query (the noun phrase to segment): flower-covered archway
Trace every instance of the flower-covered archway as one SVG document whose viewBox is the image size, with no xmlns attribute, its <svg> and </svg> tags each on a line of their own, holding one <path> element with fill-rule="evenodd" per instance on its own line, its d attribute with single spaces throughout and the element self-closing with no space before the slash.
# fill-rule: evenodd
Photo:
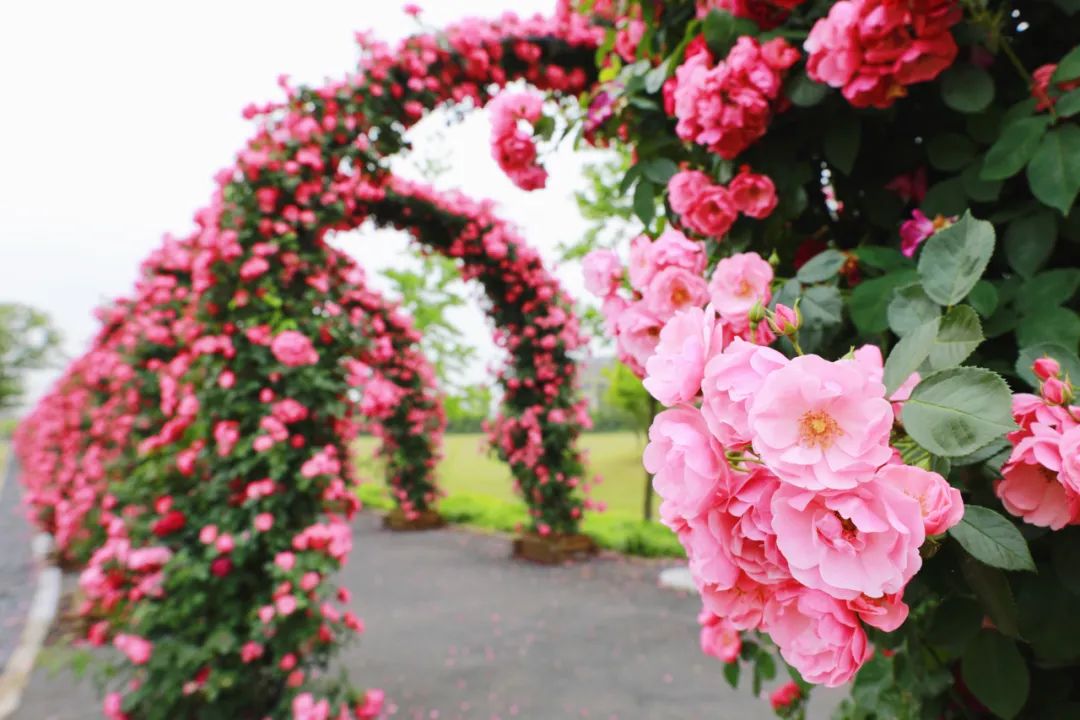
<svg viewBox="0 0 1080 720">
<path fill-rule="evenodd" d="M 406 145 L 402 133 L 429 110 L 447 103 L 483 105 L 497 87 L 519 78 L 548 91 L 577 94 L 590 82 L 598 33 L 566 13 L 556 20 L 504 18 L 493 23 L 467 22 L 439 34 L 411 37 L 395 50 L 367 41 L 360 73 L 318 89 L 287 89 L 287 101 L 245 111 L 260 127 L 232 167 L 220 173 L 213 202 L 195 216 L 200 228 L 185 241 L 168 245 L 142 284 L 128 314 L 103 346 L 129 369 L 135 394 L 111 414 L 126 417 L 131 433 L 111 436 L 121 474 L 97 508 L 108 536 L 81 579 L 88 610 L 108 618 L 91 629 L 91 641 L 111 640 L 123 657 L 119 686 L 105 698 L 109 718 L 241 717 L 370 717 L 378 712 L 379 694 L 357 694 L 320 676 L 337 646 L 363 624 L 345 608 L 350 594 L 329 581 L 352 547 L 348 519 L 358 507 L 347 457 L 349 443 L 362 426 L 356 407 L 382 424 L 388 453 L 401 464 L 390 476 L 405 511 L 425 511 L 437 496 L 429 475 L 437 452 L 429 442 L 419 452 L 412 442 L 441 433 L 442 416 L 427 394 L 428 369 L 366 338 L 400 321 L 380 312 L 357 267 L 325 243 L 328 234 L 372 222 L 408 230 L 421 244 L 458 261 L 463 277 L 484 286 L 498 342 L 511 358 L 501 376 L 503 408 L 492 429 L 494 445 L 510 466 L 539 536 L 575 534 L 583 508 L 583 463 L 574 442 L 589 419 L 575 393 L 574 351 L 584 343 L 568 299 L 533 250 L 487 206 L 392 177 L 384 162 Z M 508 128 L 499 162 L 525 187 L 542 181 Z M 419 396 L 404 401 L 411 380 Z"/>
</svg>

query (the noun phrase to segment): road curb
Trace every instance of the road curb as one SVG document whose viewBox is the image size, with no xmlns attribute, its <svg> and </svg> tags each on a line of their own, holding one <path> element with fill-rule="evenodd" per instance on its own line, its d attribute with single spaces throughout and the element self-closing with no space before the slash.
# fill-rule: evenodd
<svg viewBox="0 0 1080 720">
<path fill-rule="evenodd" d="M 0 675 L 0 720 L 8 718 L 18 709 L 23 693 L 34 667 L 36 659 L 57 613 L 61 591 L 62 572 L 48 561 L 53 542 L 51 535 L 39 532 L 32 541 L 32 554 L 38 569 L 35 589 L 23 631 L 18 644 Z M 0 468 L 0 494 L 4 490 L 6 483 L 14 482 L 15 461 L 12 456 L 7 462 L 7 468 Z"/>
</svg>

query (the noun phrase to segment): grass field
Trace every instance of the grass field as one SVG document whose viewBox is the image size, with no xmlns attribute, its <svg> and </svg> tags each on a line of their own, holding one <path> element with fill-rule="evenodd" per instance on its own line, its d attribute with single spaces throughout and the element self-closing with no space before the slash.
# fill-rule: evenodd
<svg viewBox="0 0 1080 720">
<path fill-rule="evenodd" d="M 591 433 L 583 435 L 581 445 L 589 457 L 589 476 L 600 474 L 604 481 L 593 488 L 590 495 L 594 500 L 605 503 L 608 510 L 621 515 L 642 518 L 646 477 L 641 461 L 644 440 L 629 432 Z M 465 493 L 484 496 L 503 501 L 519 501 L 513 490 L 509 469 L 505 464 L 482 452 L 483 435 L 479 434 L 450 434 L 445 437 L 444 458 L 438 469 L 438 483 L 450 495 Z M 363 437 L 356 444 L 356 462 L 365 481 L 382 482 L 382 469 L 372 456 L 377 441 L 371 437 Z M 653 502 L 654 518 L 659 501 L 654 495 Z"/>
</svg>

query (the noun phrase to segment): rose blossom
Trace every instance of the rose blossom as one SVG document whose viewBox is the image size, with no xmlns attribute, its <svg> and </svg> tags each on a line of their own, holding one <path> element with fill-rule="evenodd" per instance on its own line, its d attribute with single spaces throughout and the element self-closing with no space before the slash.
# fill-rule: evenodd
<svg viewBox="0 0 1080 720">
<path fill-rule="evenodd" d="M 737 210 L 743 214 L 758 219 L 763 219 L 772 213 L 778 202 L 774 182 L 767 176 L 750 172 L 744 167 L 728 186 L 731 200 Z"/>
<path fill-rule="evenodd" d="M 583 270 L 586 289 L 595 296 L 605 298 L 615 292 L 618 287 L 623 275 L 623 267 L 616 253 L 610 250 L 599 249 L 591 251 L 583 260 Z"/>
<path fill-rule="evenodd" d="M 683 233 L 675 229 L 668 229 L 659 236 L 655 242 L 648 246 L 648 251 L 655 270 L 671 267 L 677 267 L 682 268 L 696 275 L 700 275 L 705 271 L 706 259 L 703 244 L 698 241 L 688 239 Z M 636 288 L 642 291 L 645 286 L 641 285 Z"/>
<path fill-rule="evenodd" d="M 681 406 L 658 413 L 649 430 L 649 443 L 644 450 L 643 463 L 647 471 L 653 475 L 653 487 L 673 514 L 689 519 L 699 514 L 708 506 L 721 479 L 728 471 L 719 446 L 709 433 L 700 412 L 693 408 Z"/>
<path fill-rule="evenodd" d="M 705 365 L 702 383 L 703 400 L 701 411 L 710 430 L 726 448 L 747 444 L 751 440 L 748 417 L 749 406 L 755 394 L 766 376 L 773 371 L 786 365 L 788 360 L 785 356 L 769 347 L 753 344 L 737 337 L 719 354 L 714 355 Z"/>
<path fill-rule="evenodd" d="M 302 333 L 292 330 L 286 330 L 275 336 L 271 344 L 271 350 L 275 358 L 284 365 L 294 367 L 306 365 L 312 365 L 318 362 L 319 358 L 318 354 L 315 350 L 310 339 Z"/>
<path fill-rule="evenodd" d="M 647 391 L 666 406 L 690 401 L 699 393 L 706 360 L 710 354 L 719 352 L 723 346 L 723 332 L 711 309 L 705 311 L 694 307 L 676 313 L 664 326 L 655 353 L 646 361 L 646 376 L 643 383 Z"/>
<path fill-rule="evenodd" d="M 700 644 L 702 652 L 726 663 L 734 662 L 738 660 L 742 645 L 739 631 L 728 621 L 703 610 L 699 615 L 698 620 L 701 626 L 700 635 Z"/>
<path fill-rule="evenodd" d="M 1001 469 L 1002 479 L 995 482 L 994 491 L 1008 512 L 1030 524 L 1057 530 L 1075 522 L 1080 514 L 1080 497 L 1060 483 L 1055 473 L 1042 465 L 1023 462 L 1009 462 Z"/>
<path fill-rule="evenodd" d="M 774 275 L 771 265 L 754 252 L 735 254 L 718 262 L 709 283 L 710 299 L 716 310 L 724 319 L 737 324 L 749 322 L 745 318 L 755 303 L 767 304 L 771 296 L 770 285 Z"/>
<path fill-rule="evenodd" d="M 653 242 L 648 236 L 643 235 L 635 237 L 631 242 L 629 257 L 629 276 L 631 284 L 634 288 L 640 291 L 644 289 L 652 278 L 657 269 L 654 258 L 650 251 Z"/>
<path fill-rule="evenodd" d="M 694 205 L 697 198 L 703 190 L 712 185 L 710 177 L 701 171 L 685 170 L 677 173 L 670 178 L 668 185 L 669 202 L 673 210 L 680 215 L 685 215 Z"/>
<path fill-rule="evenodd" d="M 848 682 L 873 653 L 855 614 L 840 601 L 816 590 L 792 585 L 776 591 L 765 607 L 764 623 L 773 641 L 779 646 L 782 657 L 800 672 L 803 678 L 812 683 L 836 687 Z"/>
<path fill-rule="evenodd" d="M 1061 458 L 1061 465 L 1058 478 L 1061 483 L 1074 493 L 1080 494 L 1080 424 L 1067 430 L 1062 434 L 1059 445 L 1059 451 Z"/>
<path fill-rule="evenodd" d="M 654 351 L 659 341 L 659 336 L 663 323 L 646 308 L 642 300 L 629 305 L 619 316 L 615 323 L 620 347 L 642 368 Z"/>
<path fill-rule="evenodd" d="M 846 601 L 847 607 L 858 615 L 861 620 L 866 624 L 886 632 L 892 632 L 899 628 L 907 619 L 909 612 L 909 607 L 904 603 L 900 594 L 891 594 L 876 598 L 872 598 L 865 595 Z"/>
<path fill-rule="evenodd" d="M 927 536 L 940 534 L 959 523 L 964 513 L 964 504 L 959 490 L 951 486 L 940 474 L 904 464 L 895 464 L 882 467 L 877 474 L 879 478 L 913 498 L 919 503 Z"/>
<path fill-rule="evenodd" d="M 754 449 L 764 462 L 784 481 L 809 490 L 849 489 L 869 480 L 872 474 L 892 456 L 889 440 L 893 422 L 892 407 L 884 397 L 884 386 L 854 360 L 827 361 L 815 354 L 795 358 L 767 376 L 752 401 L 748 415 Z"/>
<path fill-rule="evenodd" d="M 660 270 L 652 279 L 644 292 L 644 301 L 649 311 L 659 318 L 667 320 L 680 310 L 704 305 L 708 298 L 708 287 L 704 279 L 697 274 L 676 265 Z"/>
<path fill-rule="evenodd" d="M 815 493 L 784 483 L 772 496 L 771 506 L 777 546 L 787 561 L 793 577 L 805 586 L 821 590 L 838 599 L 851 600 L 863 594 L 873 598 L 900 592 L 921 566 L 919 549 L 926 537 L 919 502 L 892 485 L 879 473 L 874 479 L 848 491 Z"/>
</svg>

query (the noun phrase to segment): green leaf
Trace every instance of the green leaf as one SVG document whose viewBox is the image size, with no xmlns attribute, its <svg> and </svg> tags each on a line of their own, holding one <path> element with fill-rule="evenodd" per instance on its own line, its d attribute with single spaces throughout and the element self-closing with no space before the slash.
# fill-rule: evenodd
<svg viewBox="0 0 1080 720">
<path fill-rule="evenodd" d="M 917 279 L 915 271 L 906 270 L 898 272 L 893 272 L 874 279 L 864 281 L 855 287 L 851 294 L 848 305 L 851 318 L 857 329 L 864 334 L 873 334 L 881 332 L 888 328 L 887 310 L 895 289 L 909 284 Z"/>
<path fill-rule="evenodd" d="M 997 290 L 994 285 L 985 280 L 979 280 L 974 287 L 968 296 L 967 300 L 975 309 L 980 315 L 987 318 L 994 314 L 998 306 L 999 300 Z"/>
<path fill-rule="evenodd" d="M 1063 375 L 1070 378 L 1074 383 L 1080 383 L 1080 359 L 1074 351 L 1069 350 L 1054 342 L 1047 342 L 1025 346 L 1020 352 L 1016 364 L 1016 373 L 1033 388 L 1038 388 L 1039 382 L 1032 370 L 1032 366 L 1035 360 L 1045 356 L 1048 356 L 1058 361 L 1061 366 Z"/>
<path fill-rule="evenodd" d="M 1044 210 L 1018 218 L 1010 223 L 1004 235 L 1004 249 L 1010 266 L 1024 277 L 1031 277 L 1049 258 L 1053 250 L 1057 233 L 1057 217 L 1052 211 Z"/>
<path fill-rule="evenodd" d="M 921 208 L 926 215 L 932 218 L 937 215 L 951 216 L 961 214 L 967 206 L 967 196 L 962 177 L 953 177 L 934 184 L 930 187 L 921 204 Z"/>
<path fill-rule="evenodd" d="M 966 195 L 977 202 L 991 202 L 996 200 L 1000 194 L 1003 185 L 1003 181 L 996 181 L 985 180 L 980 177 L 984 163 L 984 158 L 979 158 L 968 166 L 961 175 L 961 179 Z"/>
<path fill-rule="evenodd" d="M 1020 172 L 1033 156 L 1049 124 L 1049 117 L 1041 116 L 1023 118 L 1006 126 L 993 146 L 988 150 L 980 177 L 985 180 L 1004 180 Z"/>
<path fill-rule="evenodd" d="M 823 141 L 823 149 L 825 157 L 829 164 L 844 174 L 849 175 L 853 169 L 859 150 L 861 135 L 861 124 L 857 115 L 847 113 L 830 124 Z"/>
<path fill-rule="evenodd" d="M 890 271 L 910 268 L 914 266 L 914 261 L 902 254 L 898 249 L 891 247 L 869 245 L 871 246 L 859 246 L 852 251 L 861 263 L 873 268 L 884 271 Z"/>
<path fill-rule="evenodd" d="M 893 661 L 880 653 L 875 653 L 873 657 L 861 667 L 855 677 L 851 692 L 852 698 L 861 710 L 870 711 L 877 709 L 879 704 L 879 700 L 884 693 L 894 687 L 896 682 L 893 671 Z"/>
<path fill-rule="evenodd" d="M 982 621 L 985 614 L 981 606 L 969 598 L 952 595 L 947 597 L 935 611 L 925 639 L 935 647 L 944 649 L 951 655 L 960 655 L 963 650 L 980 631 Z"/>
<path fill-rule="evenodd" d="M 725 664 L 722 672 L 724 677 L 732 688 L 738 687 L 741 665 L 736 659 L 736 661 Z"/>
<path fill-rule="evenodd" d="M 633 199 L 633 206 L 635 214 L 642 222 L 646 227 L 650 226 L 655 216 L 655 201 L 654 196 L 655 190 L 653 185 L 648 179 L 641 179 L 636 186 Z"/>
<path fill-rule="evenodd" d="M 1019 637 L 1019 615 L 1017 606 L 1008 577 L 1003 571 L 980 562 L 969 555 L 963 555 L 960 560 L 960 568 L 964 579 L 999 632 L 1004 635 L 1015 638 Z"/>
<path fill-rule="evenodd" d="M 665 157 L 659 157 L 648 160 L 644 165 L 643 170 L 645 177 L 660 186 L 666 186 L 672 176 L 678 172 L 678 167 L 675 162 Z"/>
<path fill-rule="evenodd" d="M 644 86 L 647 93 L 654 94 L 661 90 L 669 75 L 668 70 L 670 64 L 670 60 L 655 67 L 645 75 Z"/>
<path fill-rule="evenodd" d="M 800 306 L 804 324 L 800 330 L 800 341 L 804 348 L 818 348 L 841 326 L 844 303 L 840 293 L 836 286 L 822 285 L 814 285 L 804 289 L 801 295 Z"/>
<path fill-rule="evenodd" d="M 966 305 L 959 305 L 952 308 L 940 321 L 938 332 L 929 356 L 930 367 L 937 370 L 956 366 L 963 362 L 984 339 L 980 321 L 974 309 Z"/>
<path fill-rule="evenodd" d="M 1080 189 L 1080 128 L 1072 124 L 1058 126 L 1046 133 L 1027 167 L 1027 177 L 1030 188 L 1035 197 L 1048 206 L 1058 209 L 1063 215 L 1067 215 Z"/>
<path fill-rule="evenodd" d="M 1072 310 L 1062 307 L 1051 307 L 1022 318 L 1016 328 L 1017 344 L 1022 347 L 1047 342 L 1055 342 L 1074 350 L 1080 343 L 1080 317 Z"/>
<path fill-rule="evenodd" d="M 930 354 L 938 331 L 940 319 L 936 318 L 915 328 L 901 339 L 893 348 L 884 364 L 884 380 L 887 396 L 892 395 L 897 389 L 913 372 L 917 371 Z"/>
<path fill-rule="evenodd" d="M 619 194 L 624 195 L 628 192 L 633 184 L 641 175 L 641 168 L 639 165 L 635 164 L 628 169 L 620 182 L 619 189 Z"/>
<path fill-rule="evenodd" d="M 974 219 L 968 211 L 958 222 L 937 232 L 926 241 L 919 259 L 918 272 L 927 295 L 933 300 L 944 306 L 954 305 L 967 296 L 982 275 L 993 253 L 995 241 L 994 229 L 992 223 Z"/>
<path fill-rule="evenodd" d="M 970 504 L 965 506 L 964 515 L 960 522 L 947 532 L 973 557 L 989 566 L 1007 570 L 1018 570 L 1035 571 L 1035 565 L 1024 537 L 1012 522 L 991 509 Z"/>
<path fill-rule="evenodd" d="M 1016 428 L 1012 418 L 1012 398 L 1010 389 L 1002 378 L 989 370 L 969 366 L 938 371 L 922 379 L 904 406 L 902 413 L 904 427 L 914 440 L 931 453 L 946 457 L 957 457 L 971 453 Z"/>
<path fill-rule="evenodd" d="M 847 259 L 846 254 L 834 249 L 826 249 L 812 258 L 799 268 L 796 276 L 799 281 L 809 284 L 820 282 L 833 278 L 840 271 Z"/>
<path fill-rule="evenodd" d="M 1065 118 L 1072 117 L 1080 112 L 1080 87 L 1070 91 L 1058 98 L 1054 108 L 1058 117 Z"/>
<path fill-rule="evenodd" d="M 980 702 L 1001 718 L 1011 720 L 1020 712 L 1027 700 L 1030 689 L 1030 679 L 1027 666 L 1014 641 L 994 631 L 984 630 L 966 647 L 962 660 L 962 673 L 965 684 Z"/>
<path fill-rule="evenodd" d="M 829 86 L 813 81 L 801 69 L 790 76 L 785 88 L 786 95 L 796 107 L 811 107 L 821 102 L 829 91 Z"/>
<path fill-rule="evenodd" d="M 705 17 L 702 28 L 704 38 L 709 49 L 715 57 L 725 57 L 739 35 L 736 26 L 736 18 L 729 12 L 713 8 Z"/>
<path fill-rule="evenodd" d="M 1051 83 L 1054 84 L 1064 83 L 1080 77 L 1080 45 L 1075 47 L 1060 60 L 1056 69 L 1051 78 Z"/>
<path fill-rule="evenodd" d="M 975 144 L 965 135 L 953 132 L 947 132 L 930 138 L 926 146 L 928 159 L 933 167 L 946 171 L 957 171 L 967 166 L 975 156 L 976 150 Z"/>
<path fill-rule="evenodd" d="M 988 72 L 974 65 L 960 62 L 955 64 L 942 74 L 940 82 L 942 97 L 947 106 L 961 113 L 977 113 L 985 109 L 993 100 L 995 93 L 993 80 Z"/>
<path fill-rule="evenodd" d="M 928 297 L 920 284 L 916 283 L 896 290 L 887 310 L 888 323 L 893 332 L 899 336 L 905 335 L 919 326 L 938 318 L 941 314 L 941 308 Z"/>
<path fill-rule="evenodd" d="M 1023 283 L 1016 299 L 1016 306 L 1024 314 L 1036 314 L 1049 307 L 1063 304 L 1072 298 L 1080 284 L 1080 268 L 1058 268 L 1040 273 Z"/>
</svg>

